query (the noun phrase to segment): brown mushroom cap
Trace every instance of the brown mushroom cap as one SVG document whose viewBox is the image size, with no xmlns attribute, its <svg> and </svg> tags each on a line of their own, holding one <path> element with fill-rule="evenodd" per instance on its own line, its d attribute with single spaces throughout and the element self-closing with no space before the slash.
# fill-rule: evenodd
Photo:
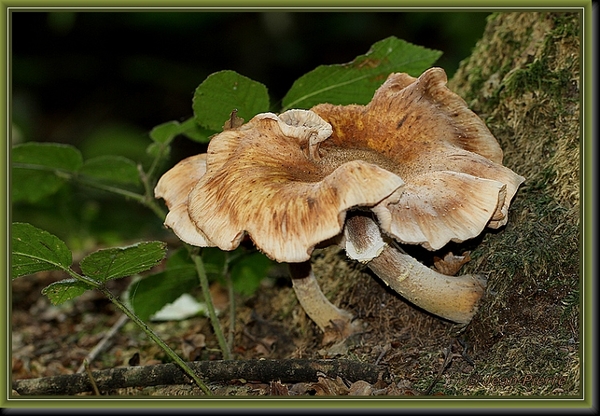
<svg viewBox="0 0 600 416">
<path fill-rule="evenodd" d="M 469 110 L 464 100 L 446 88 L 446 75 L 441 68 L 432 68 L 417 78 L 404 74 L 391 74 L 367 106 L 319 104 L 311 110 L 290 110 L 278 116 L 272 113 L 259 114 L 242 126 L 224 131 L 211 140 L 206 155 L 186 159 L 162 177 L 156 189 L 156 195 L 165 199 L 170 209 L 166 222 L 183 241 L 200 246 L 214 245 L 226 250 L 235 249 L 246 234 L 270 257 L 278 261 L 299 262 L 307 260 L 316 245 L 341 233 L 346 211 L 362 205 L 373 210 L 383 231 L 401 243 L 418 244 L 435 251 L 451 241 L 461 242 L 479 235 L 485 227 L 498 228 L 506 223 L 510 202 L 524 178 L 502 165 L 502 150 L 481 119 Z"/>
<path fill-rule="evenodd" d="M 332 136 L 319 148 L 323 154 L 344 154 L 347 160 L 353 159 L 352 154 L 395 173 L 405 181 L 405 185 L 373 208 L 384 231 L 402 243 L 417 244 L 436 251 L 450 241 L 461 242 L 479 235 L 485 227 L 498 228 L 506 223 L 510 202 L 524 178 L 502 165 L 502 150 L 481 119 L 468 108 L 464 100 L 446 88 L 446 75 L 441 68 L 430 68 L 417 79 L 404 74 L 391 74 L 368 105 L 337 106 L 326 104 L 317 105 L 311 109 L 333 126 Z"/>
<path fill-rule="evenodd" d="M 261 251 L 280 262 L 299 262 L 308 260 L 316 245 L 342 233 L 346 210 L 358 206 L 372 206 L 387 197 L 403 184 L 402 178 L 386 170 L 361 160 L 354 160 L 334 166 L 318 159 L 318 144 L 330 135 L 331 127 L 313 112 L 302 110 L 293 110 L 278 116 L 271 113 L 259 114 L 241 127 L 224 131 L 211 139 L 206 156 L 206 173 L 200 175 L 202 159 L 187 158 L 162 177 L 155 194 L 166 199 L 170 210 L 165 223 L 183 240 L 191 244 L 203 246 L 213 245 L 225 250 L 234 250 L 247 233 Z M 188 172 L 196 163 L 198 170 L 193 176 Z M 178 189 L 169 192 L 172 183 Z"/>
<path fill-rule="evenodd" d="M 203 247 L 214 246 L 201 231 L 197 229 L 188 214 L 188 197 L 189 193 L 206 172 L 206 154 L 200 154 L 182 160 L 160 178 L 154 190 L 156 198 L 163 198 L 165 201 L 169 210 L 165 220 L 165 225 L 172 229 L 181 240 L 189 244 Z"/>
</svg>

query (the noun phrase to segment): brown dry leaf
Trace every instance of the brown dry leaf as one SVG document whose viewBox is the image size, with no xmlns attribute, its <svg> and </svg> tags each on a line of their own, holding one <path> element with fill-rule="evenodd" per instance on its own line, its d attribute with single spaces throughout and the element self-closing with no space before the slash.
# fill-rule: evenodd
<svg viewBox="0 0 600 416">
<path fill-rule="evenodd" d="M 193 361 L 197 360 L 201 353 L 202 349 L 206 346 L 205 339 L 205 335 L 199 333 L 187 335 L 183 338 L 181 344 L 181 348 L 184 357 L 186 357 L 189 361 Z"/>
<path fill-rule="evenodd" d="M 373 393 L 373 388 L 371 384 L 363 380 L 359 380 L 351 384 L 349 390 L 348 395 L 353 396 L 369 396 Z"/>
<path fill-rule="evenodd" d="M 289 391 L 287 386 L 283 384 L 282 384 L 280 380 L 278 380 L 278 381 L 270 383 L 270 395 L 275 396 L 290 396 Z"/>
<path fill-rule="evenodd" d="M 220 311 L 224 311 L 227 310 L 229 303 L 229 298 L 227 289 L 217 282 L 210 285 L 210 292 L 212 301 L 215 308 Z"/>
<path fill-rule="evenodd" d="M 257 344 L 254 349 L 258 355 L 267 356 L 273 351 L 273 346 L 277 341 L 277 337 L 271 336 L 267 336 L 262 338 L 256 339 Z"/>
<path fill-rule="evenodd" d="M 338 376 L 335 380 L 328 377 L 318 376 L 318 382 L 312 384 L 311 388 L 315 390 L 315 394 L 318 396 L 335 396 L 348 395 L 349 390 L 344 383 L 342 379 Z"/>
<path fill-rule="evenodd" d="M 226 120 L 223 126 L 223 130 L 228 130 L 242 126 L 244 123 L 244 119 L 238 116 L 237 115 L 238 110 L 234 109 L 230 114 L 230 119 Z"/>
<path fill-rule="evenodd" d="M 447 275 L 452 276 L 456 275 L 462 266 L 466 263 L 471 260 L 469 251 L 465 251 L 463 255 L 459 256 L 454 255 L 452 252 L 448 252 L 443 259 L 439 257 L 435 256 L 434 259 L 434 266 L 437 271 L 443 274 Z"/>
<path fill-rule="evenodd" d="M 289 395 L 293 396 L 306 395 L 309 390 L 311 389 L 311 385 L 312 383 L 301 382 L 299 383 L 293 384 L 289 389 Z"/>
</svg>

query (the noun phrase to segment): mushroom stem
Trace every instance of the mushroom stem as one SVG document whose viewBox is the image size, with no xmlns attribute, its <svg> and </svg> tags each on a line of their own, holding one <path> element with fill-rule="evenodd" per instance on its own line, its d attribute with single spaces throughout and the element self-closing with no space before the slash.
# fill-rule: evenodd
<svg viewBox="0 0 600 416">
<path fill-rule="evenodd" d="M 400 248 L 389 244 L 383 244 L 383 247 L 375 257 L 362 259 L 375 274 L 391 288 L 412 303 L 438 316 L 457 323 L 466 324 L 470 322 L 477 310 L 478 304 L 485 291 L 486 279 L 482 276 L 476 275 L 449 276 L 437 272 L 427 267 L 412 257 L 403 252 Z M 380 233 L 379 229 L 370 217 L 363 215 L 356 215 L 347 220 L 345 234 L 347 247 L 351 245 L 356 253 L 366 250 L 372 245 L 374 240 L 383 240 L 380 234 L 378 238 L 374 233 Z"/>
<path fill-rule="evenodd" d="M 356 324 L 352 323 L 353 316 L 348 312 L 338 308 L 329 301 L 323 293 L 314 275 L 310 261 L 299 263 L 290 263 L 289 267 L 293 288 L 298 299 L 302 307 L 306 313 L 326 335 L 324 339 L 342 339 L 346 338 L 358 329 Z"/>
</svg>

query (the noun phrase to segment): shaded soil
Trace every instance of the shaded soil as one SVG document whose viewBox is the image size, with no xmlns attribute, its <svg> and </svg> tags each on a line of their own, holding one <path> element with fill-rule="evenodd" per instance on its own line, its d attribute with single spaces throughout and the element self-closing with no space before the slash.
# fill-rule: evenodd
<svg viewBox="0 0 600 416">
<path fill-rule="evenodd" d="M 353 336 L 342 344 L 322 345 L 322 335 L 301 309 L 286 278 L 268 279 L 254 296 L 237 300 L 232 353 L 236 360 L 263 358 L 275 359 L 298 358 L 307 359 L 342 358 L 384 366 L 390 376 L 375 383 L 326 377 L 297 383 L 283 384 L 276 380 L 258 382 L 238 379 L 223 383 L 207 383 L 215 395 L 269 396 L 274 395 L 386 395 L 390 396 L 457 395 L 500 394 L 509 384 L 520 384 L 525 394 L 544 393 L 554 395 L 573 394 L 570 377 L 564 374 L 552 375 L 542 368 L 529 373 L 502 373 L 497 349 L 505 339 L 517 335 L 535 340 L 528 319 L 504 326 L 494 334 L 482 330 L 478 315 L 466 329 L 441 320 L 417 309 L 393 293 L 359 265 L 345 261 L 343 251 L 328 249 L 314 255 L 314 265 L 324 291 L 335 303 L 351 311 L 364 324 L 364 332 Z M 72 302 L 53 307 L 40 292 L 47 284 L 65 277 L 55 273 L 42 273 L 13 281 L 12 379 L 46 377 L 83 371 L 82 363 L 122 315 L 97 292 L 91 291 Z M 89 369 L 96 370 L 122 366 L 158 364 L 169 361 L 165 354 L 132 323 L 128 321 L 107 343 L 102 352 L 90 362 Z M 195 317 L 183 321 L 155 322 L 152 327 L 185 361 L 218 360 L 222 358 L 208 318 Z M 201 389 L 189 385 L 104 390 L 101 395 L 202 395 Z M 541 333 L 546 332 L 545 342 L 556 344 L 552 360 L 573 359 L 577 354 L 577 321 L 569 318 L 564 324 L 573 337 L 571 343 L 565 343 L 542 327 L 536 329 Z M 212 287 L 216 303 L 222 311 L 221 320 L 225 333 L 229 331 L 228 301 L 223 288 Z M 120 293 L 126 289 L 127 279 L 111 282 L 113 293 Z M 505 357 L 517 360 L 522 348 L 504 350 Z M 485 368 L 494 359 L 495 374 Z M 548 345 L 538 345 L 537 354 L 547 350 Z M 529 357 L 533 364 L 538 359 Z"/>
<path fill-rule="evenodd" d="M 308 359 L 343 358 L 378 364 L 390 369 L 390 378 L 361 388 L 362 394 L 399 395 L 443 394 L 435 386 L 447 377 L 467 378 L 474 371 L 473 348 L 453 324 L 442 321 L 414 308 L 392 293 L 358 266 L 343 261 L 343 252 L 331 250 L 314 255 L 316 272 L 326 272 L 327 276 L 321 279 L 324 290 L 335 301 L 335 292 L 350 294 L 340 305 L 352 311 L 364 325 L 364 332 L 353 336 L 343 344 L 321 345 L 322 335 L 300 308 L 286 278 L 268 279 L 255 296 L 238 300 L 232 350 L 234 359 L 269 358 L 273 359 L 300 358 Z M 13 379 L 45 377 L 76 372 L 86 357 L 118 320 L 121 314 L 98 293 L 90 291 L 73 302 L 53 307 L 40 292 L 44 286 L 63 277 L 54 273 L 41 273 L 16 280 L 13 285 L 12 346 Z M 183 358 L 188 361 L 221 359 L 221 355 L 209 321 L 203 317 L 195 317 L 183 321 L 154 323 L 152 327 Z M 109 341 L 105 349 L 90 364 L 91 370 L 131 365 L 148 365 L 167 362 L 166 355 L 129 321 Z M 308 380 L 302 386 L 286 385 L 286 390 L 296 394 L 331 394 L 335 388 L 338 394 L 348 394 L 353 383 L 342 380 L 330 380 L 328 387 Z M 231 380 L 231 385 L 210 385 L 215 394 L 241 394 L 258 395 L 273 394 L 271 385 Z M 224 294 L 213 288 L 218 305 L 227 311 Z M 115 294 L 126 289 L 126 280 L 112 282 Z M 224 311 L 222 318 L 224 330 L 228 331 L 230 319 Z M 348 277 L 357 280 L 349 285 Z M 110 394 L 133 394 L 129 391 Z"/>
</svg>

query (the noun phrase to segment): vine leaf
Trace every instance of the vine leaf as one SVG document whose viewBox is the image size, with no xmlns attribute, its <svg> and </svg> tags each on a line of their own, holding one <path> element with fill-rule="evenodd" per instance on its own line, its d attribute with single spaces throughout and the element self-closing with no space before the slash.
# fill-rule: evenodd
<svg viewBox="0 0 600 416">
<path fill-rule="evenodd" d="M 158 264 L 166 256 L 166 243 L 158 241 L 152 242 L 143 242 L 128 247 L 120 248 L 110 248 L 97 251 L 85 257 L 80 263 L 81 271 L 88 277 L 98 282 L 103 282 L 112 279 L 128 276 L 148 270 Z"/>
<path fill-rule="evenodd" d="M 11 150 L 11 156 L 12 168 L 11 172 L 12 180 L 12 202 L 26 201 L 34 203 L 49 195 L 53 194 L 59 190 L 66 180 L 61 174 L 70 174 L 78 171 L 84 162 L 80 151 L 70 145 L 51 143 L 42 143 L 30 142 L 14 146 Z"/>
<path fill-rule="evenodd" d="M 104 182 L 120 184 L 127 184 L 140 185 L 139 171 L 134 161 L 124 157 L 120 156 L 105 155 L 107 156 L 99 156 L 85 161 L 79 173 L 86 176 L 95 181 L 104 183 Z"/>
<path fill-rule="evenodd" d="M 42 294 L 48 297 L 53 305 L 58 305 L 79 296 L 88 290 L 94 289 L 94 287 L 81 281 L 74 279 L 65 279 L 50 284 L 42 290 Z"/>
<path fill-rule="evenodd" d="M 404 72 L 416 77 L 427 69 L 441 56 L 442 52 L 415 45 L 394 37 L 389 37 L 375 43 L 366 54 L 358 56 L 351 63 L 331 65 L 322 65 L 300 77 L 294 83 L 282 101 L 283 111 L 293 108 L 300 108 L 307 109 L 317 104 L 324 103 L 329 103 L 337 105 L 358 104 L 367 104 L 371 99 L 375 91 L 386 79 L 389 74 L 395 72 Z"/>
<path fill-rule="evenodd" d="M 237 115 L 245 120 L 249 120 L 258 113 L 267 112 L 269 108 L 269 97 L 267 89 L 263 84 L 259 83 L 230 70 L 224 70 L 209 75 L 196 89 L 193 100 L 193 109 L 196 122 L 201 126 L 214 131 L 221 131 L 226 121 L 230 119 L 231 112 L 237 109 Z"/>
<path fill-rule="evenodd" d="M 69 268 L 72 263 L 72 254 L 64 242 L 57 237 L 28 223 L 13 223 L 11 232 L 12 236 L 12 241 L 11 274 L 12 279 L 26 275 L 33 274 L 41 271 L 60 270 L 65 270 Z"/>
</svg>

